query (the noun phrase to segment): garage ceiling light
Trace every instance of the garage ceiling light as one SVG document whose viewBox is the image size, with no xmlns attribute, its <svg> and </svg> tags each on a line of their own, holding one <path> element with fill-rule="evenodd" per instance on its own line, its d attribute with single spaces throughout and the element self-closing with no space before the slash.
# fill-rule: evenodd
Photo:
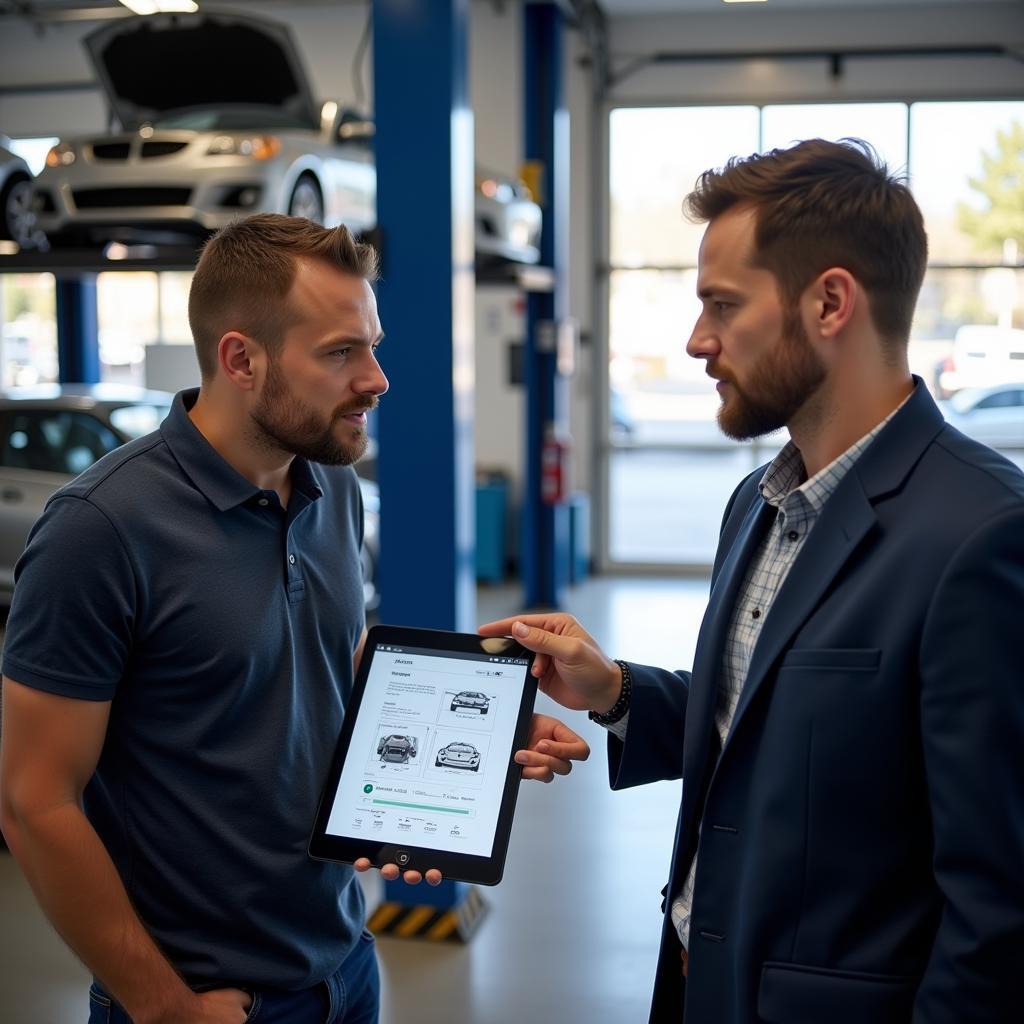
<svg viewBox="0 0 1024 1024">
<path fill-rule="evenodd" d="M 763 3 L 768 1 L 766 0 L 723 0 L 723 2 L 728 4 L 739 3 Z M 125 3 L 125 0 L 121 1 Z"/>
<path fill-rule="evenodd" d="M 156 13 L 179 12 L 192 13 L 198 10 L 198 4 L 193 0 L 121 0 L 122 4 L 138 15 L 148 15 Z"/>
</svg>

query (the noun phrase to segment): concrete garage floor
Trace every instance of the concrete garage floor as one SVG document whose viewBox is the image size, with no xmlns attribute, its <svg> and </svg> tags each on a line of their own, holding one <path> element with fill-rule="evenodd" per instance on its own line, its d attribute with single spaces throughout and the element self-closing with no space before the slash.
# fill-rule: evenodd
<svg viewBox="0 0 1024 1024">
<path fill-rule="evenodd" d="M 523 784 L 504 879 L 499 887 L 481 889 L 490 909 L 471 943 L 466 947 L 390 938 L 379 940 L 384 996 L 382 1024 L 511 1024 L 525 1019 L 544 1024 L 628 1024 L 645 1021 L 657 947 L 660 895 L 670 856 L 679 784 L 665 783 L 615 795 L 608 790 L 602 731 L 580 715 L 561 711 L 542 696 L 537 710 L 562 715 L 589 740 L 594 751 L 591 761 L 550 785 Z M 50 928 L 10 855 L 0 853 L 0 1024 L 85 1024 L 88 974 Z M 604 578 L 586 582 L 572 591 L 566 605 L 614 656 L 674 667 L 688 667 L 708 592 L 707 581 L 647 580 Z M 516 611 L 520 600 L 517 588 L 482 588 L 477 602 L 480 621 Z M 381 898 L 377 879 L 366 880 L 369 905 Z"/>
</svg>

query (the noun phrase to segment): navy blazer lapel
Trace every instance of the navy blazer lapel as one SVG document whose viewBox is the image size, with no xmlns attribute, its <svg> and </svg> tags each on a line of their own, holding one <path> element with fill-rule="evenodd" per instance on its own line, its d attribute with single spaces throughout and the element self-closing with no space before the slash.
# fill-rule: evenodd
<svg viewBox="0 0 1024 1024">
<path fill-rule="evenodd" d="M 730 731 L 730 739 L 766 677 L 791 638 L 798 631 L 861 541 L 877 522 L 873 501 L 900 487 L 928 445 L 944 427 L 944 419 L 921 380 L 915 376 L 915 392 L 853 466 L 826 503 L 777 596 L 758 639 Z"/>
<path fill-rule="evenodd" d="M 805 543 L 778 593 L 766 618 L 756 645 L 733 720 L 730 737 L 734 734 L 744 714 L 777 658 L 817 605 L 821 597 L 877 520 L 873 507 L 865 494 L 858 475 L 852 471 L 847 473 L 823 508 Z"/>
<path fill-rule="evenodd" d="M 695 685 L 691 686 L 685 725 L 683 774 L 689 785 L 686 792 L 696 794 L 700 789 L 698 778 L 706 765 L 717 699 L 717 680 L 721 669 L 724 646 L 734 607 L 749 564 L 775 517 L 776 509 L 763 500 L 758 490 L 751 502 L 741 525 L 717 576 L 699 633 L 693 670 Z"/>
</svg>

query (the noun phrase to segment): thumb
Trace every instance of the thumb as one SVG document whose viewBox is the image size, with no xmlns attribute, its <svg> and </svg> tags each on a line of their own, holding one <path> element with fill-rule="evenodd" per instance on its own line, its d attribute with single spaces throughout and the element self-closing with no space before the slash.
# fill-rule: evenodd
<svg viewBox="0 0 1024 1024">
<path fill-rule="evenodd" d="M 553 654 L 557 653 L 559 638 L 554 634 L 542 629 L 531 627 L 520 621 L 516 621 L 513 625 L 511 632 L 522 645 L 528 649 L 538 653 L 548 653 Z"/>
</svg>

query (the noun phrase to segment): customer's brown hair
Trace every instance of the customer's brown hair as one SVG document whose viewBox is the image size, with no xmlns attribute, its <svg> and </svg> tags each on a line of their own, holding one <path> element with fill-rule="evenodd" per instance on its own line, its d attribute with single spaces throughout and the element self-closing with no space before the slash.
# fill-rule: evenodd
<svg viewBox="0 0 1024 1024">
<path fill-rule="evenodd" d="M 890 351 L 908 342 L 914 309 L 927 263 L 927 242 L 922 215 L 905 182 L 891 173 L 868 143 L 854 138 L 835 142 L 813 139 L 788 148 L 729 160 L 724 168 L 705 171 L 683 205 L 692 220 L 707 223 L 734 207 L 751 206 L 756 214 L 754 263 L 775 275 L 784 300 L 793 306 L 809 284 L 824 271 L 832 266 L 847 269 L 866 291 L 874 325 Z"/>
<path fill-rule="evenodd" d="M 279 348 L 290 325 L 298 318 L 298 311 L 291 309 L 286 298 L 295 278 L 298 258 L 315 259 L 372 282 L 378 277 L 377 253 L 372 246 L 356 241 L 345 226 L 326 229 L 306 219 L 274 214 L 257 214 L 234 222 L 211 237 L 204 247 L 193 278 L 189 296 L 188 315 L 203 381 L 208 381 L 216 374 L 218 341 L 231 329 L 258 340 L 271 354 Z"/>
</svg>

